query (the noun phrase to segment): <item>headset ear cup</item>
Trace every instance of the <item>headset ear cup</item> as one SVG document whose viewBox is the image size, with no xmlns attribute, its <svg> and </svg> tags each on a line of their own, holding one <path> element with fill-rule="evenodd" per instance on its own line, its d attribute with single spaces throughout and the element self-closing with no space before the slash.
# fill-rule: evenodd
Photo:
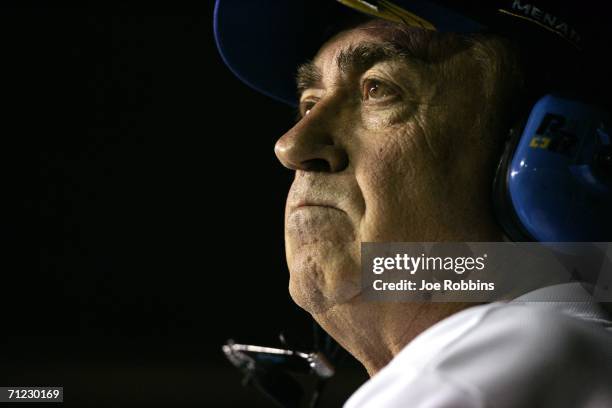
<svg viewBox="0 0 612 408">
<path fill-rule="evenodd" d="M 496 218 L 503 231 L 509 240 L 518 242 L 525 241 L 533 241 L 533 239 L 520 222 L 514 208 L 508 187 L 508 169 L 514 155 L 516 148 L 520 141 L 526 122 L 526 117 L 516 123 L 509 131 L 505 146 L 494 175 L 492 193 L 493 205 Z"/>
<path fill-rule="evenodd" d="M 514 241 L 572 242 L 587 241 L 609 241 L 612 234 L 612 186 L 608 178 L 612 156 L 606 148 L 611 145 L 605 124 L 610 121 L 610 115 L 606 110 L 560 94 L 543 95 L 533 106 L 522 124 L 513 127 L 497 168 L 492 189 L 496 218 L 508 238 Z"/>
</svg>

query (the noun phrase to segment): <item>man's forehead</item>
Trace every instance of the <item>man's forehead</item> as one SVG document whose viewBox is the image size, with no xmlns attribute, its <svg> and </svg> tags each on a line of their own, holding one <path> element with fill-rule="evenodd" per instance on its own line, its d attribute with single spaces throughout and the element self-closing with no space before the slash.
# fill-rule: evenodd
<svg viewBox="0 0 612 408">
<path fill-rule="evenodd" d="M 409 47 L 402 46 L 393 40 L 399 37 L 392 33 L 401 28 L 398 26 L 391 29 L 387 28 L 383 30 L 382 27 L 377 24 L 377 20 L 373 20 L 350 29 L 342 31 L 323 44 L 312 62 L 323 72 L 329 72 L 339 69 L 345 71 L 353 65 L 362 64 L 367 60 L 378 58 L 390 58 L 399 56 L 400 52 L 405 54 L 409 52 Z"/>
<path fill-rule="evenodd" d="M 384 41 L 377 37 L 373 36 L 371 32 L 366 32 L 358 27 L 343 31 L 337 34 L 322 45 L 313 60 L 316 65 L 322 68 L 327 64 L 338 60 L 339 55 L 344 52 L 359 45 L 368 43 L 373 45 Z"/>
<path fill-rule="evenodd" d="M 342 31 L 337 34 L 321 46 L 317 57 L 330 53 L 339 52 L 339 48 L 360 42 L 379 43 L 389 43 L 408 52 L 421 59 L 426 59 L 432 51 L 435 51 L 436 45 L 440 45 L 444 44 L 444 48 L 453 48 L 453 41 L 442 41 L 443 38 L 448 39 L 456 37 L 449 33 L 446 34 L 438 32 L 409 26 L 402 24 L 379 19 L 371 19 L 353 27 Z"/>
<path fill-rule="evenodd" d="M 298 91 L 301 92 L 308 88 L 320 86 L 324 76 L 332 76 L 340 74 L 349 74 L 364 71 L 378 62 L 396 59 L 404 59 L 408 64 L 412 59 L 415 64 L 419 57 L 410 48 L 409 44 L 400 44 L 392 40 L 398 36 L 385 35 L 380 30 L 367 26 L 360 26 L 355 28 L 341 32 L 322 45 L 312 62 L 302 65 L 298 70 L 297 81 Z"/>
<path fill-rule="evenodd" d="M 298 69 L 297 86 L 300 93 L 309 88 L 316 88 L 321 85 L 323 77 L 362 71 L 381 61 L 401 58 L 405 63 L 414 67 L 421 66 L 425 63 L 430 63 L 451 54 L 456 47 L 457 42 L 445 40 L 436 32 L 409 27 L 401 24 L 375 19 L 362 24 L 353 28 L 342 31 L 323 44 L 312 62 L 303 65 Z"/>
</svg>

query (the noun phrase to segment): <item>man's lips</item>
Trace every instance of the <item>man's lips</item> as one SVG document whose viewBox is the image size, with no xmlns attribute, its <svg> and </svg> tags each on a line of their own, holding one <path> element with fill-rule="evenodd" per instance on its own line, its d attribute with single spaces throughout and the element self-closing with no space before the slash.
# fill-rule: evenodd
<svg viewBox="0 0 612 408">
<path fill-rule="evenodd" d="M 323 202 L 301 201 L 300 201 L 295 205 L 293 206 L 292 210 L 296 210 L 301 208 L 314 207 L 328 208 L 344 212 L 343 210 L 336 206 L 331 203 Z"/>
</svg>

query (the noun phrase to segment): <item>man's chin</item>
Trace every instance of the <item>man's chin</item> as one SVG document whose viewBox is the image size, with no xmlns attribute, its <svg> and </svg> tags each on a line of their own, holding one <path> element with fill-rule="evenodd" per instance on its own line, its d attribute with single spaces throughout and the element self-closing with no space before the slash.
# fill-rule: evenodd
<svg viewBox="0 0 612 408">
<path fill-rule="evenodd" d="M 315 286 L 310 286 L 299 284 L 294 284 L 290 281 L 289 290 L 290 294 L 294 302 L 299 306 L 311 314 L 320 314 L 325 312 L 333 307 L 351 302 L 354 299 L 361 293 L 361 289 L 359 285 L 346 285 L 338 290 L 321 291 L 321 289 Z"/>
<path fill-rule="evenodd" d="M 307 311 L 312 314 L 316 314 L 324 312 L 332 307 L 350 302 L 362 292 L 361 284 L 358 266 L 350 261 L 346 261 L 345 264 L 351 264 L 351 269 L 330 269 L 322 268 L 316 263 L 311 261 L 308 265 L 303 263 L 297 266 L 290 266 L 290 276 L 289 291 L 292 298 L 296 304 Z"/>
</svg>

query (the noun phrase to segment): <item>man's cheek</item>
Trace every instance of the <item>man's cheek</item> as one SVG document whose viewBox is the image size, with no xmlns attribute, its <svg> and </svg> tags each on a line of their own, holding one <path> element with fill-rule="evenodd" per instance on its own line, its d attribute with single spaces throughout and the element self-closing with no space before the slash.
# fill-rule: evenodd
<svg viewBox="0 0 612 408">
<path fill-rule="evenodd" d="M 378 138 L 382 139 L 364 149 L 364 154 L 355 164 L 355 175 L 367 205 L 382 200 L 387 201 L 396 199 L 403 193 L 405 185 L 411 185 L 415 180 L 418 158 L 413 154 L 414 148 L 411 143 L 399 138 L 398 132 L 394 132 Z"/>
<path fill-rule="evenodd" d="M 403 129 L 413 121 L 420 112 L 418 103 L 414 101 L 408 101 L 404 100 L 383 108 L 379 107 L 364 107 L 360 114 L 361 122 L 365 130 L 369 132 L 379 132 L 385 130 Z"/>
<path fill-rule="evenodd" d="M 374 186 L 379 186 L 383 183 L 392 183 L 409 175 L 414 175 L 420 166 L 424 154 L 423 147 L 419 143 L 422 137 L 417 124 L 412 121 L 401 126 L 392 126 L 366 135 L 367 140 L 362 143 L 362 151 L 358 156 L 355 164 L 357 176 L 362 178 L 366 177 L 373 179 Z"/>
<path fill-rule="evenodd" d="M 422 230 L 421 220 L 426 201 L 428 202 L 428 189 L 424 182 L 427 178 L 405 155 L 398 155 L 395 162 L 383 161 L 372 165 L 369 171 L 364 171 L 359 178 L 366 204 L 366 209 L 360 227 L 360 234 L 361 241 L 402 241 L 412 239 L 412 234 Z"/>
</svg>

